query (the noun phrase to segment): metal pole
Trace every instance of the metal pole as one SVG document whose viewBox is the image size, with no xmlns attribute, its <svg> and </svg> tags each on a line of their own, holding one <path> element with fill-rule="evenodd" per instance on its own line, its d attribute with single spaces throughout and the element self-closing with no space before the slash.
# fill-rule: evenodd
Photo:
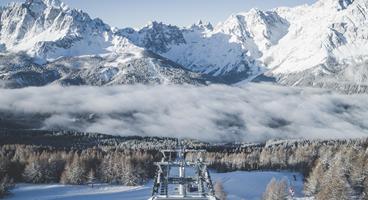
<svg viewBox="0 0 368 200">
<path fill-rule="evenodd" d="M 183 183 L 179 185 L 179 194 L 183 196 L 184 198 L 186 195 L 186 188 L 185 183 Z M 182 164 L 179 168 L 179 176 L 180 178 L 184 178 L 185 176 L 185 168 Z"/>
<path fill-rule="evenodd" d="M 184 159 L 185 150 L 183 146 L 182 146 L 179 151 L 178 153 L 179 155 L 179 159 L 178 161 L 180 162 L 179 171 L 179 177 L 181 178 L 185 178 L 185 157 Z M 181 183 L 179 186 L 179 195 L 183 196 L 184 198 L 186 195 L 186 185 L 185 183 Z"/>
</svg>

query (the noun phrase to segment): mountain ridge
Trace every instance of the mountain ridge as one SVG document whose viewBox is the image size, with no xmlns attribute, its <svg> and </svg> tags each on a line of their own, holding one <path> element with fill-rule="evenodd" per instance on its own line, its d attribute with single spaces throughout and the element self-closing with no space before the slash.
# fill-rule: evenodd
<svg viewBox="0 0 368 200">
<path fill-rule="evenodd" d="M 155 66 L 161 68 L 160 62 L 170 63 L 165 69 L 180 69 L 180 74 L 184 75 L 184 83 L 199 83 L 190 79 L 197 76 L 203 82 L 219 82 L 228 84 L 245 83 L 254 80 L 268 79 L 278 84 L 293 86 L 310 86 L 331 88 L 350 93 L 366 92 L 366 89 L 350 89 L 352 88 L 368 88 L 366 64 L 368 59 L 367 51 L 368 32 L 366 19 L 368 4 L 367 0 L 321 0 L 311 5 L 304 5 L 291 8 L 282 7 L 266 11 L 252 9 L 248 12 L 231 15 L 227 20 L 214 26 L 200 22 L 189 27 L 180 27 L 154 21 L 138 30 L 131 28 L 112 28 L 99 19 L 93 19 L 81 10 L 71 9 L 59 0 L 28 0 L 24 3 L 15 3 L 1 9 L 0 50 L 3 54 L 24 52 L 36 60 L 37 64 L 42 65 L 61 59 L 98 56 L 106 60 L 100 66 L 109 68 L 111 57 L 118 57 L 120 61 L 130 60 L 130 55 L 139 60 L 153 60 L 159 58 Z M 115 81 L 117 83 L 151 83 L 152 75 L 145 76 L 139 73 L 147 73 L 147 70 L 141 70 L 133 76 L 143 76 L 143 82 L 135 79 Z M 165 83 L 164 79 L 171 83 L 182 83 L 180 76 L 169 75 L 156 83 Z M 0 69 L 0 77 L 4 80 L 11 80 L 8 69 L 5 62 Z M 137 68 L 148 68 L 150 61 L 140 62 Z M 118 62 L 113 65 L 120 65 L 118 72 L 124 71 L 126 63 Z M 156 72 L 153 76 L 167 76 Z M 134 67 L 138 63 L 129 63 Z M 346 91 L 340 88 L 351 88 Z"/>
<path fill-rule="evenodd" d="M 349 93 L 366 93 L 368 87 L 366 66 L 367 54 L 366 47 L 368 30 L 366 30 L 367 0 L 330 0 L 326 1 L 318 1 L 311 5 L 304 5 L 291 8 L 282 7 L 266 11 L 252 9 L 248 12 L 231 15 L 227 20 L 209 29 L 181 28 L 185 41 L 178 45 L 165 43 L 166 47 L 166 52 L 151 50 L 181 64 L 188 69 L 196 72 L 210 74 L 216 76 L 229 76 L 235 82 L 242 81 L 246 83 L 250 80 L 271 80 L 279 84 L 290 86 L 306 86 L 330 88 Z M 231 75 L 244 73 L 238 80 Z M 142 32 L 148 28 L 143 28 L 136 33 Z M 138 44 L 134 40 L 127 36 L 133 43 Z M 148 46 L 137 44 L 143 47 Z"/>
<path fill-rule="evenodd" d="M 199 74 L 193 73 L 161 56 L 133 44 L 125 38 L 116 35 L 112 32 L 111 27 L 98 18 L 93 19 L 86 13 L 80 10 L 72 9 L 57 0 L 29 0 L 24 3 L 14 3 L 3 10 L 1 17 L 0 42 L 4 48 L 0 65 L 0 79 L 4 80 L 5 86 L 12 87 L 39 86 L 54 83 L 60 83 L 64 85 L 78 85 L 83 84 L 96 85 L 129 84 L 141 83 L 146 84 L 152 84 L 173 83 L 204 84 L 206 80 Z"/>
</svg>

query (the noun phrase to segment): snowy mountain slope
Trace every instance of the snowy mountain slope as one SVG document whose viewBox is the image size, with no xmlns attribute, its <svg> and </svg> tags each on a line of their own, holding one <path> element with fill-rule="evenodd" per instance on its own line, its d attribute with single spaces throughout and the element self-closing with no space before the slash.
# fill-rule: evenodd
<svg viewBox="0 0 368 200">
<path fill-rule="evenodd" d="M 79 10 L 71 9 L 57 0 L 29 0 L 24 3 L 14 3 L 3 9 L 1 15 L 0 28 L 0 42 L 2 51 L 0 65 L 0 78 L 5 81 L 5 85 L 11 87 L 21 87 L 35 85 L 44 85 L 49 83 L 102 85 L 137 83 L 184 83 L 197 84 L 206 82 L 203 76 L 190 72 L 179 65 L 154 53 L 136 46 L 123 37 L 114 34 L 110 27 L 98 19 L 91 19 L 89 15 Z"/>
<path fill-rule="evenodd" d="M 54 82 L 97 85 L 131 83 L 196 83 L 210 81 L 232 84 L 239 82 L 246 83 L 252 80 L 271 80 L 284 85 L 312 86 L 332 88 L 350 93 L 367 92 L 368 88 L 367 51 L 368 44 L 367 0 L 320 0 L 312 5 L 305 5 L 292 8 L 279 8 L 269 11 L 252 9 L 248 12 L 232 15 L 225 21 L 214 26 L 200 22 L 189 27 L 182 28 L 157 22 L 152 22 L 139 30 L 128 28 L 122 29 L 112 28 L 99 19 L 92 19 L 84 12 L 70 8 L 58 0 L 27 0 L 27 3 L 15 3 L 0 9 L 0 52 L 5 59 L 2 64 L 0 77 L 7 83 L 11 82 L 18 86 L 39 85 L 36 80 L 41 79 L 46 83 Z M 14 76 L 23 71 L 28 74 L 30 67 L 39 71 L 32 71 L 32 76 Z M 6 63 L 15 53 L 17 62 Z M 80 67 L 76 67 L 71 62 L 82 63 Z M 14 72 L 13 65 L 19 66 Z M 31 85 L 27 79 L 33 80 Z"/>
<path fill-rule="evenodd" d="M 117 32 L 118 34 L 128 38 L 136 45 L 149 49 L 182 65 L 190 70 L 223 78 L 225 82 L 232 83 L 254 76 L 262 72 L 262 63 L 257 62 L 257 59 L 262 56 L 262 51 L 267 49 L 278 41 L 287 31 L 288 25 L 287 21 L 283 20 L 276 12 L 265 12 L 253 9 L 249 12 L 231 16 L 228 20 L 214 27 L 210 24 L 203 24 L 201 21 L 188 28 L 180 28 L 173 26 L 155 22 L 150 24 L 138 31 L 131 29 L 124 29 Z"/>
<path fill-rule="evenodd" d="M 206 33 L 206 29 L 193 28 L 195 29 L 184 31 L 184 38 L 188 41 L 184 44 L 170 47 L 170 50 L 162 55 L 185 66 L 188 69 L 193 71 L 220 77 L 224 78 L 229 83 L 233 83 L 251 76 L 256 73 L 259 73 L 260 69 L 255 62 L 255 61 L 248 56 L 247 56 L 240 43 L 233 43 L 229 42 L 230 38 L 228 35 L 220 33 Z"/>
<path fill-rule="evenodd" d="M 150 25 L 138 31 L 132 30 L 130 34 L 123 34 L 135 44 L 144 47 L 181 64 L 192 71 L 223 77 L 230 83 L 245 79 L 250 79 L 254 76 L 266 71 L 265 75 L 281 84 L 290 85 L 328 87 L 349 92 L 365 92 L 368 84 L 366 68 L 368 32 L 367 19 L 367 0 L 321 0 L 311 5 L 305 5 L 293 8 L 279 8 L 269 11 L 261 11 L 256 9 L 230 16 L 227 20 L 214 27 L 200 23 L 188 28 L 180 28 L 162 24 Z M 148 46 L 144 41 L 154 38 L 151 33 L 156 33 L 162 39 L 156 40 L 156 45 L 161 48 L 153 47 L 151 41 Z"/>
<path fill-rule="evenodd" d="M 215 27 L 215 32 L 219 32 L 224 33 L 231 36 L 230 42 L 242 43 L 244 49 L 248 50 L 248 55 L 256 59 L 262 56 L 262 54 L 272 46 L 278 43 L 279 40 L 286 34 L 288 30 L 289 24 L 286 20 L 280 17 L 277 12 L 271 11 L 266 11 L 266 12 L 256 9 L 252 9 L 246 13 L 240 13 L 236 15 L 233 15 L 224 22 Z"/>
<path fill-rule="evenodd" d="M 261 59 L 271 70 L 267 75 L 276 77 L 280 83 L 290 85 L 306 85 L 319 86 L 333 88 L 349 92 L 366 92 L 368 84 L 367 78 L 368 38 L 368 23 L 367 19 L 368 3 L 366 0 L 324 0 L 316 3 L 310 6 L 303 6 L 295 8 L 281 8 L 276 10 L 280 15 L 289 21 L 290 25 L 288 33 L 280 40 L 278 44 L 270 48 Z"/>
<path fill-rule="evenodd" d="M 136 45 L 141 46 L 158 53 L 166 53 L 169 49 L 169 45 L 176 45 L 185 44 L 186 42 L 183 35 L 182 31 L 178 27 L 161 23 L 155 22 L 150 22 L 150 23 L 139 31 L 135 31 L 134 29 L 130 28 L 120 29 L 122 30 L 116 29 L 114 30 L 115 34 L 124 36 L 128 38 L 136 43 Z"/>
<path fill-rule="evenodd" d="M 25 51 L 31 55 L 45 59 L 55 59 L 61 56 L 76 56 L 90 54 L 104 53 L 111 44 L 111 38 L 110 27 L 98 19 L 92 19 L 85 13 L 79 10 L 70 9 L 58 0 L 30 0 L 25 3 L 16 3 L 11 5 L 4 10 L 1 17 L 1 35 L 0 39 L 1 43 L 5 44 L 8 51 L 14 52 Z"/>
<path fill-rule="evenodd" d="M 139 52 L 143 55 L 135 55 L 131 53 L 121 54 L 109 54 L 102 56 L 95 55 L 91 56 L 71 57 L 64 57 L 52 62 L 48 62 L 42 65 L 34 63 L 34 59 L 25 54 L 12 54 L 0 55 L 0 79 L 3 80 L 2 87 L 16 88 L 30 86 L 41 86 L 53 83 L 65 85 L 94 85 L 98 86 L 107 85 L 130 84 L 173 84 L 205 84 L 206 79 L 202 76 L 185 70 L 179 65 L 157 55 L 147 52 Z"/>
</svg>

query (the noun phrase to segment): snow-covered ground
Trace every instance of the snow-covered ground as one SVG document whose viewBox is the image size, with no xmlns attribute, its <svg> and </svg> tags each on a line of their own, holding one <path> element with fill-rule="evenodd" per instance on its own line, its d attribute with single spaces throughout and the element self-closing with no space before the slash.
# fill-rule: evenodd
<svg viewBox="0 0 368 200">
<path fill-rule="evenodd" d="M 107 200 L 141 200 L 148 199 L 151 193 L 152 182 L 144 186 L 133 187 L 119 186 L 112 186 L 102 185 L 92 188 L 88 186 L 75 186 L 54 184 L 50 185 L 43 185 L 21 184 L 12 190 L 13 195 L 9 196 L 6 200 L 77 200 L 98 200 L 102 199 Z M 285 178 L 292 183 L 296 192 L 296 196 L 302 196 L 303 178 L 301 174 L 286 172 L 231 172 L 229 173 L 211 173 L 213 181 L 222 181 L 226 192 L 228 193 L 228 200 L 258 200 L 261 196 L 270 180 L 274 177 L 277 179 L 281 179 Z M 294 181 L 294 174 L 296 177 L 296 181 Z"/>
<path fill-rule="evenodd" d="M 214 182 L 218 181 L 222 182 L 225 190 L 228 194 L 228 200 L 259 200 L 265 190 L 267 185 L 274 176 L 278 180 L 285 179 L 292 185 L 296 193 L 297 198 L 298 197 L 302 196 L 303 184 L 303 176 L 297 173 L 283 172 L 242 172 L 238 172 L 224 173 L 212 173 L 212 178 Z M 294 174 L 296 177 L 296 181 L 294 181 Z"/>
<path fill-rule="evenodd" d="M 102 199 L 107 200 L 120 200 L 124 199 L 129 200 L 139 200 L 148 199 L 151 192 L 151 184 L 147 184 L 146 186 L 133 187 L 123 186 L 112 186 L 106 185 L 94 186 L 93 188 L 89 186 L 83 186 L 61 185 L 60 184 L 44 185 L 20 184 L 12 191 L 12 195 L 5 199 L 14 200 L 77 200 L 98 200 Z"/>
</svg>

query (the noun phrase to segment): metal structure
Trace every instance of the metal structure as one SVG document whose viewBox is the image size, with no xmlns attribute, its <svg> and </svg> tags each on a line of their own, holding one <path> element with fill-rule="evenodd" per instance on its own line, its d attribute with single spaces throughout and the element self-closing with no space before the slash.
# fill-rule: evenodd
<svg viewBox="0 0 368 200">
<path fill-rule="evenodd" d="M 163 157 L 161 162 L 157 162 L 156 164 L 158 168 L 153 186 L 152 197 L 148 200 L 216 200 L 213 186 L 207 166 L 200 157 L 201 152 L 205 152 L 202 150 L 189 150 L 182 146 L 172 150 L 162 150 Z M 185 160 L 185 156 L 187 152 L 197 153 L 197 157 L 194 162 Z"/>
</svg>

